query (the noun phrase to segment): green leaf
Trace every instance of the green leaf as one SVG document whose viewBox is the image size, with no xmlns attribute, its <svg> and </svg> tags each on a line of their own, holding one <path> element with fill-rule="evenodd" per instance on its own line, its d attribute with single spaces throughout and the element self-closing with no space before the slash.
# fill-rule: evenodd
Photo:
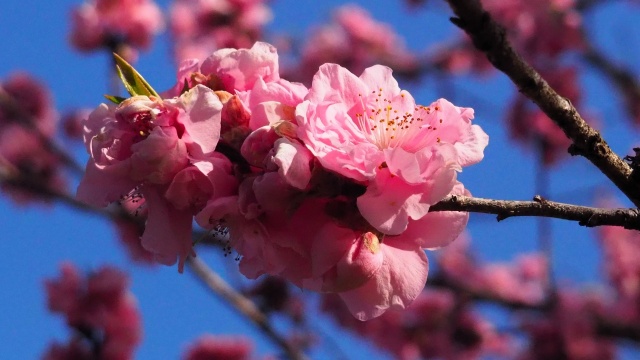
<svg viewBox="0 0 640 360">
<path fill-rule="evenodd" d="M 129 63 L 117 54 L 113 53 L 116 64 L 116 68 L 119 76 L 123 83 L 127 91 L 131 96 L 142 95 L 160 97 L 156 91 L 151 86 L 142 76 L 139 72 L 134 69 Z"/>
<path fill-rule="evenodd" d="M 104 95 L 105 98 L 112 102 L 116 104 L 119 104 L 123 102 L 127 98 L 111 95 Z"/>
</svg>

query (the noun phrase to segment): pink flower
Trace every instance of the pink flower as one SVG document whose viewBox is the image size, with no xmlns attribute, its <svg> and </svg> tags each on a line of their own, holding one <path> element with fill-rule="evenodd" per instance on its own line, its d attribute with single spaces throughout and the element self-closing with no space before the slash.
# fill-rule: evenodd
<svg viewBox="0 0 640 360">
<path fill-rule="evenodd" d="M 151 0 L 96 0 L 83 4 L 72 11 L 72 28 L 70 37 L 72 45 L 81 51 L 92 51 L 102 47 L 113 47 L 115 42 L 119 41 L 124 44 L 139 48 L 145 49 L 149 47 L 152 37 L 164 28 L 164 22 L 162 13 L 159 7 Z"/>
<path fill-rule="evenodd" d="M 148 217 L 145 230 L 142 236 L 142 245 L 154 254 L 157 261 L 170 266 L 178 260 L 180 272 L 186 258 L 191 252 L 191 229 L 192 217 L 203 208 L 211 197 L 226 196 L 235 191 L 236 183 L 229 160 L 214 151 L 220 137 L 222 104 L 213 90 L 201 85 L 197 85 L 177 98 L 161 100 L 153 97 L 135 96 L 126 100 L 116 107 L 103 104 L 91 114 L 85 124 L 85 143 L 91 156 L 87 166 L 87 171 L 78 188 L 77 197 L 83 201 L 98 206 L 104 206 L 130 193 L 133 189 L 144 196 Z"/>
<path fill-rule="evenodd" d="M 244 337 L 216 336 L 207 334 L 200 337 L 196 342 L 192 344 L 184 355 L 184 360 L 209 360 L 213 359 L 236 360 L 244 360 L 249 359 L 252 351 L 253 345 L 251 341 Z"/>
<path fill-rule="evenodd" d="M 237 49 L 227 48 L 218 50 L 204 60 L 200 67 L 200 72 L 206 75 L 216 75 L 221 81 L 223 85 L 223 89 L 233 93 L 236 90 L 244 91 L 252 89 L 257 80 L 261 79 L 265 82 L 272 82 L 280 80 L 277 50 L 272 45 L 261 42 L 257 42 L 249 49 Z"/>
<path fill-rule="evenodd" d="M 61 191 L 65 189 L 65 179 L 61 173 L 62 161 L 56 153 L 52 152 L 47 142 L 52 141 L 58 117 L 49 92 L 43 85 L 26 73 L 14 73 L 0 85 L 0 135 L 0 159 L 2 163 L 1 167 L 10 174 L 14 174 L 38 182 L 40 186 L 44 186 L 54 191 Z M 30 191 L 24 187 L 4 183 L 0 186 L 20 205 L 35 200 L 50 200 L 39 193 Z"/>
<path fill-rule="evenodd" d="M 575 8 L 575 0 L 547 0 L 534 2 L 523 0 L 512 0 L 508 1 L 496 0 L 490 0 L 484 4 L 487 10 L 502 24 L 511 32 L 512 40 L 522 53 L 540 57 L 549 56 L 557 56 L 568 50 L 581 48 L 584 43 L 581 25 L 582 18 Z"/>
<path fill-rule="evenodd" d="M 297 68 L 287 73 L 287 78 L 295 79 L 307 83 L 320 65 L 327 63 L 336 63 L 346 67 L 352 72 L 359 73 L 368 67 L 377 63 L 388 65 L 404 73 L 412 73 L 416 71 L 418 66 L 416 56 L 406 49 L 403 39 L 396 33 L 390 25 L 374 20 L 366 10 L 359 6 L 350 4 L 339 7 L 334 13 L 334 22 L 315 29 L 303 47 L 300 62 Z"/>
<path fill-rule="evenodd" d="M 64 358 L 70 354 L 92 354 L 91 358 L 95 357 L 97 350 L 101 359 L 115 360 L 131 358 L 142 337 L 141 322 L 135 299 L 127 290 L 128 281 L 125 275 L 117 269 L 109 267 L 103 267 L 88 277 L 82 276 L 72 264 L 66 263 L 62 265 L 62 274 L 60 279 L 49 280 L 45 282 L 47 293 L 49 310 L 60 313 L 66 318 L 67 325 L 75 329 L 74 336 L 66 347 L 56 344 L 49 348 L 45 358 L 56 359 Z"/>
<path fill-rule="evenodd" d="M 8 162 L 8 168 L 17 171 L 20 175 L 38 182 L 42 186 L 55 191 L 66 191 L 66 182 L 61 172 L 62 165 L 59 159 L 43 143 L 40 137 L 21 125 L 15 125 L 0 126 L 0 158 Z M 2 183 L 2 191 L 6 191 L 17 204 L 25 204 L 37 200 L 49 202 L 49 198 L 20 186 Z"/>
<path fill-rule="evenodd" d="M 52 137 L 55 131 L 58 115 L 54 106 L 52 97 L 49 91 L 44 85 L 27 73 L 17 72 L 8 77 L 1 85 L 2 89 L 19 112 L 17 113 L 13 110 L 0 107 L 0 132 L 4 126 L 11 124 L 23 124 L 25 127 L 34 126 L 36 130 L 46 137 Z"/>
<path fill-rule="evenodd" d="M 440 99 L 428 107 L 416 105 L 410 94 L 400 89 L 389 68 L 377 66 L 366 69 L 361 76 L 357 77 L 338 65 L 328 64 L 322 66 L 316 75 L 310 91 L 304 102 L 297 107 L 298 136 L 325 168 L 367 185 L 367 192 L 358 199 L 358 206 L 363 216 L 377 229 L 386 234 L 397 235 L 405 230 L 409 219 L 418 220 L 428 212 L 429 206 L 439 201 L 454 188 L 457 170 L 482 160 L 484 147 L 488 144 L 488 136 L 476 125 L 470 125 L 474 110 L 456 107 L 444 99 Z"/>
<path fill-rule="evenodd" d="M 546 166 L 556 164 L 566 152 L 571 142 L 560 128 L 538 108 L 531 104 L 529 100 L 519 93 L 512 104 L 506 118 L 511 134 L 515 140 L 539 152 L 541 159 Z M 570 67 L 558 68 L 544 69 L 540 71 L 543 76 L 557 92 L 571 101 L 574 105 L 579 106 L 581 99 L 580 87 L 578 86 L 577 69 Z"/>
<path fill-rule="evenodd" d="M 203 59 L 217 49 L 226 48 L 248 48 L 257 40 L 261 38 L 263 28 L 272 18 L 271 12 L 263 0 L 226 0 L 212 1 L 190 0 L 178 0 L 171 6 L 170 13 L 172 34 L 175 41 L 174 48 L 176 57 L 179 62 L 185 59 L 192 58 Z"/>
</svg>

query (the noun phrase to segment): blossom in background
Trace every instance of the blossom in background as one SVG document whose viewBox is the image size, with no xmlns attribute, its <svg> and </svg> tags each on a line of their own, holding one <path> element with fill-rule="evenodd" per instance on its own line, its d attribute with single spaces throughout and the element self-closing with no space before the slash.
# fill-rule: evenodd
<svg viewBox="0 0 640 360">
<path fill-rule="evenodd" d="M 105 48 L 111 51 L 116 51 L 124 55 L 129 54 L 128 58 L 135 58 L 135 52 L 139 49 L 149 49 L 153 37 L 165 28 L 162 11 L 153 0 L 90 0 L 71 10 L 72 27 L 70 37 L 71 44 L 79 51 L 88 52 Z"/>
<path fill-rule="evenodd" d="M 202 336 L 192 344 L 189 347 L 183 357 L 184 360 L 210 360 L 214 359 L 235 360 L 247 360 L 251 358 L 251 354 L 253 350 L 253 344 L 251 340 L 242 336 L 217 336 L 208 334 Z"/>
<path fill-rule="evenodd" d="M 65 189 L 66 183 L 61 171 L 62 164 L 60 159 L 50 148 L 58 118 L 51 95 L 46 87 L 38 81 L 26 73 L 16 73 L 11 75 L 0 84 L 0 167 L 3 172 L 34 181 L 39 185 L 53 191 L 61 191 Z M 22 187 L 3 183 L 2 187 L 16 202 L 21 204 L 36 200 L 48 200 L 40 194 L 29 190 Z"/>
<path fill-rule="evenodd" d="M 322 310 L 337 321 L 341 326 L 354 332 L 370 341 L 378 348 L 390 352 L 395 358 L 404 360 L 427 359 L 469 359 L 497 357 L 501 358 L 514 354 L 515 342 L 511 337 L 499 333 L 487 320 L 482 318 L 451 291 L 429 288 L 421 292 L 412 304 L 403 312 L 388 312 L 378 318 L 365 322 L 358 321 L 352 317 L 348 310 L 339 300 L 337 296 L 329 294 L 322 297 Z"/>
<path fill-rule="evenodd" d="M 517 359 L 524 360 L 559 358 L 582 360 L 611 360 L 617 358 L 613 339 L 598 334 L 597 327 L 597 318 L 608 319 L 605 310 L 606 305 L 599 293 L 581 294 L 564 288 L 557 296 L 557 300 L 548 314 L 538 316 L 524 315 L 521 327 L 530 337 L 529 345 Z"/>
<path fill-rule="evenodd" d="M 113 267 L 105 266 L 86 276 L 79 273 L 75 266 L 65 262 L 61 267 L 61 276 L 57 279 L 50 279 L 45 282 L 49 310 L 55 313 L 59 313 L 65 318 L 67 326 L 73 329 L 73 335 L 67 344 L 53 343 L 42 358 L 51 360 L 74 359 L 92 359 L 117 360 L 133 358 L 133 354 L 142 337 L 142 326 L 135 299 L 127 289 L 128 280 L 125 274 Z"/>
<path fill-rule="evenodd" d="M 548 0 L 538 1 L 516 0 L 505 1 L 499 0 L 490 0 L 483 3 L 486 9 L 496 20 L 507 28 L 509 32 L 510 39 L 519 52 L 528 56 L 554 58 L 569 50 L 580 50 L 584 44 L 581 15 L 575 8 L 575 0 Z"/>
<path fill-rule="evenodd" d="M 263 28 L 272 18 L 271 11 L 264 0 L 177 0 L 172 5 L 170 10 L 171 28 L 174 44 L 174 54 L 177 63 L 187 59 L 194 59 L 203 60 L 216 50 L 224 48 L 248 48 L 261 38 Z"/>
<path fill-rule="evenodd" d="M 517 93 L 506 116 L 507 125 L 514 140 L 526 147 L 532 148 L 539 157 L 543 164 L 549 166 L 557 163 L 567 152 L 571 141 L 557 125 L 525 96 Z M 568 99 L 575 106 L 580 106 L 582 95 L 579 88 L 576 69 L 572 67 L 560 68 L 553 67 L 549 69 L 540 70 L 541 75 L 560 95 Z"/>
<path fill-rule="evenodd" d="M 441 275 L 449 281 L 455 284 L 479 293 L 490 294 L 506 301 L 533 305 L 538 304 L 545 300 L 548 278 L 547 260 L 542 254 L 534 253 L 522 255 L 509 263 L 500 263 L 484 264 L 472 257 L 469 245 L 469 240 L 466 236 L 462 236 L 451 245 L 441 250 L 438 257 L 438 267 Z"/>
<path fill-rule="evenodd" d="M 407 73 L 412 73 L 416 71 L 419 65 L 416 55 L 406 48 L 403 40 L 393 29 L 390 25 L 377 21 L 364 8 L 350 3 L 336 9 L 332 23 L 314 28 L 301 50 L 299 64 L 288 70 L 285 77 L 308 83 L 321 65 L 327 63 L 335 63 L 345 67 L 354 73 L 361 73 L 367 67 L 380 63 L 391 67 L 398 72 Z"/>
</svg>

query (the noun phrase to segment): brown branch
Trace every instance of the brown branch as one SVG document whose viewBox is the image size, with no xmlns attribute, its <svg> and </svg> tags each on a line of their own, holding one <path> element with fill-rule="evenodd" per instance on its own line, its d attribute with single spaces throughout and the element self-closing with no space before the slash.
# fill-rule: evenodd
<svg viewBox="0 0 640 360">
<path fill-rule="evenodd" d="M 253 302 L 231 288 L 224 280 L 214 273 L 200 260 L 188 258 L 187 262 L 204 283 L 217 294 L 227 301 L 242 314 L 249 318 L 256 325 L 270 338 L 287 353 L 288 357 L 292 359 L 305 359 L 304 355 L 289 343 L 273 329 L 266 315 L 259 311 Z M 65 193 L 49 188 L 36 179 L 20 175 L 0 163 L 0 183 L 19 187 L 30 191 L 47 199 L 57 200 L 71 207 L 88 213 L 92 213 L 113 220 L 129 220 L 138 224 L 140 220 L 122 211 L 113 211 L 97 208 L 86 204 Z"/>
<path fill-rule="evenodd" d="M 450 18 L 452 22 L 466 32 L 471 38 L 475 47 L 484 52 L 491 63 L 499 70 L 506 74 L 524 95 L 536 103 L 541 110 L 558 125 L 572 142 L 568 152 L 573 155 L 580 155 L 588 159 L 624 193 L 635 205 L 640 207 L 640 186 L 631 178 L 632 168 L 613 152 L 598 132 L 588 125 L 569 101 L 556 93 L 548 84 L 514 49 L 507 40 L 505 29 L 493 20 L 489 13 L 483 8 L 479 0 L 447 0 L 457 17 Z"/>
<path fill-rule="evenodd" d="M 188 265 L 206 286 L 232 306 L 236 310 L 253 322 L 257 326 L 272 340 L 281 348 L 286 352 L 287 356 L 291 359 L 306 359 L 305 355 L 298 349 L 291 344 L 272 327 L 266 315 L 260 311 L 256 305 L 250 300 L 235 290 L 222 279 L 219 275 L 214 272 L 203 262 L 196 258 L 190 257 L 186 260 Z"/>
<path fill-rule="evenodd" d="M 624 100 L 627 109 L 631 116 L 636 117 L 640 116 L 640 84 L 635 74 L 625 67 L 615 63 L 599 51 L 594 48 L 592 44 L 587 43 L 583 53 L 583 57 L 586 62 L 606 76 L 614 85 Z"/>
<path fill-rule="evenodd" d="M 553 218 L 576 221 L 581 225 L 589 227 L 602 226 L 619 226 L 629 229 L 640 230 L 640 211 L 636 209 L 608 209 L 574 205 L 546 200 L 539 196 L 535 196 L 533 201 L 520 201 L 498 200 L 469 197 L 465 196 L 451 195 L 431 207 L 429 211 L 462 211 L 497 215 L 497 220 L 500 221 L 511 217 L 532 216 Z"/>
<path fill-rule="evenodd" d="M 431 207 L 430 211 L 463 211 L 496 214 L 499 220 L 517 216 L 544 216 L 577 221 L 586 226 L 613 225 L 636 228 L 639 222 L 637 209 L 603 209 L 572 205 L 548 201 L 538 197 L 533 201 L 508 201 L 474 198 L 463 196 L 450 196 Z M 188 263 L 205 284 L 230 303 L 240 312 L 247 317 L 288 353 L 292 359 L 305 359 L 304 355 L 292 346 L 273 329 L 265 315 L 259 311 L 253 302 L 234 290 L 218 276 L 197 259 L 188 259 Z M 101 216 L 112 220 L 131 219 L 127 214 L 89 206 L 62 192 L 50 189 L 36 179 L 21 176 L 7 167 L 0 166 L 0 183 L 22 187 L 46 198 L 60 201 L 76 209 Z M 516 310 L 533 310 L 542 311 L 548 307 L 549 303 L 532 304 L 508 300 L 492 293 L 469 289 L 437 275 L 429 278 L 428 285 L 448 288 L 472 300 L 492 302 Z M 615 323 L 605 319 L 598 319 L 598 332 L 605 336 L 624 338 L 640 342 L 640 327 Z M 132 221 L 140 221 L 134 217 Z"/>
</svg>

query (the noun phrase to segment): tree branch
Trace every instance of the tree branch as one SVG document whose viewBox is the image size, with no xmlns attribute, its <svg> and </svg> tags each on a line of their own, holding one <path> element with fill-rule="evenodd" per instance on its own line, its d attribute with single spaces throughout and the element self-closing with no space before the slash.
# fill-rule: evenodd
<svg viewBox="0 0 640 360">
<path fill-rule="evenodd" d="M 621 190 L 635 205 L 640 207 L 640 186 L 631 178 L 632 172 L 631 167 L 615 154 L 597 131 L 588 125 L 569 101 L 556 93 L 548 84 L 513 48 L 507 39 L 505 29 L 493 20 L 489 13 L 483 8 L 479 0 L 447 0 L 457 17 L 450 18 L 452 22 L 466 32 L 472 39 L 475 47 L 484 52 L 491 63 L 499 70 L 506 74 L 524 95 L 536 103 L 541 110 L 560 127 L 572 143 L 569 149 L 570 154 L 583 156 L 591 162 Z"/>
<path fill-rule="evenodd" d="M 199 277 L 201 281 L 217 294 L 228 302 L 243 315 L 247 317 L 281 348 L 285 351 L 290 359 L 301 360 L 306 358 L 303 354 L 289 343 L 273 329 L 266 315 L 259 311 L 253 302 L 234 290 L 221 278 L 207 267 L 204 263 L 197 259 L 188 258 L 187 263 Z M 121 211 L 111 211 L 94 207 L 86 204 L 65 193 L 51 189 L 36 179 L 20 175 L 0 165 L 0 184 L 5 184 L 20 187 L 30 191 L 47 199 L 57 200 L 75 209 L 94 214 L 113 220 L 127 220 L 137 223 L 141 220 Z"/>
<path fill-rule="evenodd" d="M 535 197 L 533 201 L 512 201 L 485 199 L 462 196 L 449 196 L 431 207 L 429 211 L 463 211 L 496 214 L 498 220 L 519 216 L 543 216 L 576 221 L 585 226 L 598 226 L 603 225 L 622 226 L 633 229 L 640 229 L 640 216 L 637 209 L 603 209 L 559 203 Z M 187 263 L 208 287 L 224 299 L 229 301 L 234 308 L 247 317 L 284 350 L 293 359 L 305 359 L 304 355 L 289 344 L 275 331 L 264 314 L 259 311 L 253 302 L 234 290 L 201 262 L 195 259 L 188 259 Z M 47 198 L 60 201 L 76 209 L 101 216 L 113 220 L 126 219 L 137 221 L 124 213 L 100 209 L 87 205 L 64 193 L 50 189 L 35 179 L 21 176 L 0 166 L 0 183 L 21 187 Z M 549 304 L 529 304 L 503 299 L 494 294 L 465 288 L 441 277 L 431 276 L 427 285 L 448 288 L 458 293 L 462 293 L 472 300 L 493 302 L 512 309 L 544 310 Z M 598 319 L 598 331 L 605 336 L 624 338 L 640 342 L 640 327 L 615 323 L 605 319 Z"/>
<path fill-rule="evenodd" d="M 266 315 L 260 311 L 256 305 L 250 300 L 235 290 L 229 285 L 218 275 L 214 272 L 203 262 L 196 258 L 190 257 L 186 260 L 188 265 L 206 286 L 232 306 L 236 310 L 246 317 L 257 326 L 272 340 L 281 348 L 286 352 L 287 356 L 291 359 L 299 360 L 307 358 L 297 348 L 293 346 L 272 327 Z"/>
<path fill-rule="evenodd" d="M 520 201 L 498 200 L 469 197 L 465 196 L 451 195 L 431 207 L 429 211 L 461 211 L 492 214 L 497 215 L 497 222 L 511 217 L 532 216 L 545 217 L 576 221 L 581 225 L 589 227 L 602 226 L 619 226 L 629 229 L 640 230 L 640 211 L 636 209 L 608 209 L 574 205 L 545 200 L 540 196 L 535 196 L 533 201 Z"/>
<path fill-rule="evenodd" d="M 631 116 L 635 118 L 640 117 L 640 85 L 635 74 L 628 69 L 612 61 L 599 51 L 594 48 L 592 44 L 587 43 L 583 55 L 584 60 L 590 65 L 605 75 L 613 84 L 617 89 L 624 101 L 626 107 Z"/>
</svg>

